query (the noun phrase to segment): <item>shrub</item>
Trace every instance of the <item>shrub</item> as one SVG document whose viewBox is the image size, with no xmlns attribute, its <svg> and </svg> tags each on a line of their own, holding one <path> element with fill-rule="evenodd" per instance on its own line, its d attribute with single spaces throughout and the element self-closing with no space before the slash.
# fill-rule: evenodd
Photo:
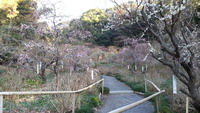
<svg viewBox="0 0 200 113">
<path fill-rule="evenodd" d="M 84 108 L 78 109 L 74 112 L 77 113 L 94 113 L 94 110 L 90 107 L 86 107 Z"/>
<path fill-rule="evenodd" d="M 109 94 L 110 90 L 108 87 L 104 87 L 104 94 Z"/>
<path fill-rule="evenodd" d="M 135 84 L 130 86 L 132 90 L 140 92 L 144 92 L 142 93 L 146 92 L 144 90 L 144 83 L 135 83 L 137 84 L 133 83 Z"/>
<path fill-rule="evenodd" d="M 116 79 L 122 82 L 124 82 L 123 78 L 122 80 L 122 75 L 118 74 L 116 74 L 115 77 Z"/>
<path fill-rule="evenodd" d="M 172 108 L 171 108 L 169 100 L 166 95 L 162 95 L 161 97 L 161 101 L 160 104 L 161 102 L 160 108 L 160 112 L 163 113 L 173 113 Z"/>
<path fill-rule="evenodd" d="M 139 83 L 135 82 L 125 82 L 125 84 L 126 84 L 130 87 L 132 88 L 133 87 Z"/>
<path fill-rule="evenodd" d="M 145 92 L 144 96 L 147 97 L 152 95 L 157 92 L 153 92 L 149 91 L 147 92 Z M 153 99 L 150 99 L 150 101 L 155 102 L 155 98 L 151 98 Z"/>
<path fill-rule="evenodd" d="M 98 106 L 101 105 L 101 102 L 96 95 L 91 95 L 84 93 L 83 92 L 82 97 L 81 104 L 82 102 L 81 107 L 81 108 L 76 110 L 75 112 L 78 113 L 94 113 L 94 109 L 93 108 Z"/>
<path fill-rule="evenodd" d="M 144 89 L 144 83 L 136 82 L 129 82 L 125 81 L 122 79 L 122 75 L 118 74 L 117 75 L 116 73 L 115 78 L 120 81 L 125 83 L 126 84 L 130 87 L 131 87 L 131 89 L 135 91 L 142 92 L 144 93 L 145 92 Z"/>
<path fill-rule="evenodd" d="M 110 90 L 108 87 L 104 87 L 104 89 L 103 93 L 105 94 L 109 94 Z M 102 87 L 99 87 L 99 92 L 102 92 Z"/>
<path fill-rule="evenodd" d="M 96 107 L 100 105 L 101 104 L 100 100 L 96 97 L 92 97 L 90 100 L 90 106 Z"/>
</svg>

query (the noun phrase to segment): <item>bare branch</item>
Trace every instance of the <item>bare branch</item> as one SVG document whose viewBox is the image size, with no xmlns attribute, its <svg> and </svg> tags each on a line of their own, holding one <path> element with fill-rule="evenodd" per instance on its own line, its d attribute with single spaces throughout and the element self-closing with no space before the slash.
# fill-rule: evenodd
<svg viewBox="0 0 200 113">
<path fill-rule="evenodd" d="M 188 82 L 187 77 L 182 75 L 179 73 L 176 74 L 176 75 L 179 80 L 187 86 L 188 86 Z"/>
<path fill-rule="evenodd" d="M 196 79 L 197 75 L 196 77 L 196 74 L 192 68 L 192 65 L 190 63 L 182 62 L 181 61 L 181 66 L 184 68 L 188 75 L 189 75 L 190 79 L 193 78 L 191 79 Z"/>
<path fill-rule="evenodd" d="M 191 94 L 184 89 L 180 89 L 181 92 L 185 94 L 191 98 L 193 98 Z"/>
<path fill-rule="evenodd" d="M 157 57 L 152 51 L 151 53 L 153 57 L 154 58 L 163 64 L 169 66 L 169 67 L 173 67 L 173 63 L 169 62 L 166 62 L 168 61 L 161 59 L 163 58 Z"/>
<path fill-rule="evenodd" d="M 179 71 L 180 75 L 185 78 L 186 81 L 189 81 L 189 77 L 185 74 Z"/>
</svg>

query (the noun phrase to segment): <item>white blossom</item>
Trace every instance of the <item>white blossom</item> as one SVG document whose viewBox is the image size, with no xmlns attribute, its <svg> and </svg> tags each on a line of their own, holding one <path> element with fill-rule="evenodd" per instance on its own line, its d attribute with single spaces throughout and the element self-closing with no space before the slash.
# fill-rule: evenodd
<svg viewBox="0 0 200 113">
<path fill-rule="evenodd" d="M 163 21 L 164 20 L 166 19 L 164 18 L 159 18 L 159 20 Z"/>
<path fill-rule="evenodd" d="M 183 0 L 183 4 L 187 3 L 186 2 L 186 0 Z"/>
<path fill-rule="evenodd" d="M 184 10 L 186 8 L 182 3 L 180 9 L 180 10 Z"/>
<path fill-rule="evenodd" d="M 147 18 L 150 19 L 151 17 L 151 15 L 148 15 Z"/>
<path fill-rule="evenodd" d="M 177 14 L 179 11 L 178 10 L 174 10 L 172 11 L 171 9 L 170 13 L 173 15 Z"/>
<path fill-rule="evenodd" d="M 167 19 L 171 19 L 172 17 L 172 15 L 167 15 L 166 17 Z"/>
</svg>

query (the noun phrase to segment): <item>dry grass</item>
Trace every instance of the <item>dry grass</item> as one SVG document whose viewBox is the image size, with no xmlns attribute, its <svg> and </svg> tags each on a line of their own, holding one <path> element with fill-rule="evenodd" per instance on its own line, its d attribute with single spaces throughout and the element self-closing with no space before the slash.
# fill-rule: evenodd
<svg viewBox="0 0 200 113">
<path fill-rule="evenodd" d="M 34 73 L 30 72 L 31 71 L 20 70 L 15 68 L 11 68 L 1 67 L 1 69 L 5 69 L 6 71 L 6 73 L 5 71 L 0 79 L 1 80 L 0 83 L 1 81 L 0 85 L 1 91 L 20 91 L 27 90 L 23 87 L 25 86 L 24 81 L 27 78 L 33 76 L 35 76 Z"/>
<path fill-rule="evenodd" d="M 84 88 L 101 79 L 101 77 L 97 74 L 98 73 L 94 74 L 94 79 L 92 79 L 91 74 L 91 72 L 73 72 L 71 76 L 70 77 L 70 73 L 64 73 L 60 74 L 59 81 L 59 91 L 73 91 Z M 52 102 L 57 109 L 58 112 L 66 112 L 72 110 L 72 95 L 70 94 L 56 94 L 58 95 L 54 95 L 54 100 L 53 98 Z M 54 79 L 53 79 L 47 83 L 47 89 L 45 90 L 50 90 L 54 91 L 57 90 L 56 84 L 56 80 Z M 94 87 L 87 91 L 86 92 L 94 94 L 96 90 L 96 87 Z"/>
<path fill-rule="evenodd" d="M 56 78 L 50 79 L 46 82 L 48 83 L 43 84 L 39 84 L 40 86 L 32 88 L 31 85 L 28 89 L 26 86 L 25 88 L 26 84 L 25 80 L 34 78 L 37 75 L 30 71 L 20 70 L 13 68 L 11 68 L 1 67 L 0 69 L 8 70 L 1 75 L 0 83 L 1 81 L 1 91 L 25 91 L 30 90 L 39 91 L 43 90 L 44 91 L 55 91 L 57 90 L 56 83 Z M 85 72 L 72 72 L 71 77 L 69 72 L 63 72 L 59 74 L 59 83 L 58 90 L 61 91 L 74 91 L 88 86 L 97 81 L 101 79 L 101 77 L 98 72 L 94 72 L 94 78 L 92 79 L 91 75 L 91 71 Z M 49 101 L 52 103 L 49 103 L 55 107 L 57 112 L 62 112 L 62 113 L 71 111 L 72 109 L 72 95 L 70 94 L 57 94 L 53 95 L 48 95 Z M 11 103 L 19 105 L 20 102 L 23 102 L 30 103 L 44 96 L 45 95 L 36 95 L 26 96 L 23 95 L 19 96 L 6 96 L 4 97 L 5 101 L 11 102 Z M 92 94 L 96 93 L 97 86 L 86 91 L 87 93 L 91 93 Z M 22 106 L 17 106 L 24 111 L 28 110 L 28 109 Z M 8 107 L 12 108 L 12 106 L 8 104 Z"/>
</svg>

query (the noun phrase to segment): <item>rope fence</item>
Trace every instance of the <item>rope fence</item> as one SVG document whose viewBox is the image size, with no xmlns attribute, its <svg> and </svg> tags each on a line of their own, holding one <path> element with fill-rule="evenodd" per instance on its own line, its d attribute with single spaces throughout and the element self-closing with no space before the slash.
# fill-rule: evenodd
<svg viewBox="0 0 200 113">
<path fill-rule="evenodd" d="M 0 113 L 3 113 L 3 106 L 4 98 L 3 98 L 4 96 L 13 95 L 37 95 L 52 94 L 73 94 L 73 99 L 72 104 L 73 108 L 72 109 L 72 113 L 75 113 L 76 96 L 77 93 L 78 95 L 78 108 L 80 108 L 81 104 L 81 97 L 80 93 L 86 90 L 91 88 L 95 85 L 102 82 L 102 92 L 101 92 L 103 96 L 104 91 L 103 93 L 104 89 L 103 90 L 104 86 L 104 79 L 102 79 L 84 88 L 74 91 L 32 91 L 16 92 L 0 92 Z"/>
<path fill-rule="evenodd" d="M 139 105 L 155 97 L 160 95 L 161 94 L 165 92 L 165 90 L 163 90 L 161 91 L 152 81 L 145 79 L 145 87 L 145 91 L 147 91 L 147 84 L 146 86 L 147 83 L 146 82 L 148 82 L 154 86 L 158 91 L 158 92 L 147 97 L 134 103 L 130 104 L 120 108 L 114 110 L 109 112 L 110 113 L 118 113 L 123 112 Z M 155 100 L 158 100 L 156 102 L 157 112 L 159 112 L 159 97 Z"/>
</svg>

